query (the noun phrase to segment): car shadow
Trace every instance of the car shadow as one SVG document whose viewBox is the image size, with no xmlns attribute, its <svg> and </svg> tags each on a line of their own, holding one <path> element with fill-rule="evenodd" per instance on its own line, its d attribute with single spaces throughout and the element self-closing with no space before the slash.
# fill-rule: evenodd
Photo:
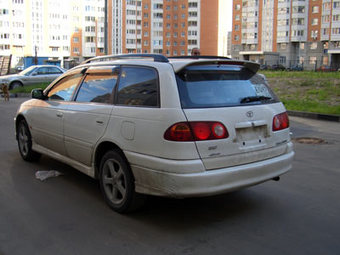
<svg viewBox="0 0 340 255">
<path fill-rule="evenodd" d="M 266 195 L 260 192 L 249 189 L 245 189 L 221 195 L 197 198 L 176 199 L 148 196 L 147 200 L 144 206 L 137 211 L 123 215 L 118 214 L 111 210 L 105 203 L 100 191 L 98 182 L 90 177 L 65 164 L 59 162 L 46 156 L 42 156 L 39 162 L 33 163 L 24 162 L 19 156 L 15 156 L 14 160 L 16 163 L 11 170 L 13 183 L 24 198 L 38 212 L 48 207 L 49 211 L 57 210 L 61 205 L 65 206 L 76 203 L 78 208 L 72 210 L 87 212 L 87 216 L 98 217 L 98 222 L 102 216 L 113 223 L 118 219 L 127 222 L 134 222 L 140 224 L 147 224 L 156 229 L 165 229 L 176 232 L 201 226 L 207 224 L 232 221 L 236 219 L 240 220 L 259 211 L 265 210 L 266 205 Z M 48 179 L 42 182 L 36 179 L 34 175 L 37 170 L 56 170 L 62 173 L 62 176 Z M 46 207 L 37 202 L 37 197 L 39 197 L 42 203 L 49 203 Z M 27 168 L 27 163 L 30 170 L 23 170 L 19 168 Z"/>
</svg>

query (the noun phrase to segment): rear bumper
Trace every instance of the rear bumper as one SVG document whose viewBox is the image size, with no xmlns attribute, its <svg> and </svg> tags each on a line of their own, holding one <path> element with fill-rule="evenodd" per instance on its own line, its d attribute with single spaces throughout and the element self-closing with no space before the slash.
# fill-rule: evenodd
<svg viewBox="0 0 340 255">
<path fill-rule="evenodd" d="M 181 198 L 186 197 L 194 197 L 214 195 L 231 191 L 254 185 L 271 179 L 281 175 L 289 171 L 292 167 L 292 163 L 294 155 L 294 151 L 290 149 L 287 153 L 277 157 L 253 163 L 237 166 L 218 169 L 196 173 L 173 173 L 156 170 L 138 166 L 131 164 L 132 170 L 135 178 L 136 190 L 137 192 L 146 194 Z"/>
</svg>

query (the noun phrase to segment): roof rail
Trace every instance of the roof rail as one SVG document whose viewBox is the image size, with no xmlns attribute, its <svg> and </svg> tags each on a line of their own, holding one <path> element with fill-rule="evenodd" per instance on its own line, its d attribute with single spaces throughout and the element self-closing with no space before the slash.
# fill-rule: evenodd
<svg viewBox="0 0 340 255">
<path fill-rule="evenodd" d="M 230 59 L 232 58 L 221 56 L 212 56 L 198 55 L 195 55 L 191 56 L 172 56 L 167 58 L 174 59 L 189 59 L 187 58 L 194 59 Z"/>
<path fill-rule="evenodd" d="M 89 59 L 81 63 L 84 64 L 85 64 L 93 62 L 98 62 L 107 60 L 107 61 L 111 60 L 128 59 L 133 59 L 140 58 L 138 59 L 152 58 L 154 62 L 165 62 L 165 63 L 169 62 L 168 58 L 162 55 L 158 54 L 125 54 L 121 55 L 114 55 L 100 56 Z"/>
</svg>

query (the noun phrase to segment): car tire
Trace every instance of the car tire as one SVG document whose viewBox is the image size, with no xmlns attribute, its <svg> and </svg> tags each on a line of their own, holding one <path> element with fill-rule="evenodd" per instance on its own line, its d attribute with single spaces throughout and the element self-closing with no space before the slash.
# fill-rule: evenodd
<svg viewBox="0 0 340 255">
<path fill-rule="evenodd" d="M 106 202 L 114 211 L 121 213 L 125 213 L 130 212 L 136 210 L 142 206 L 145 202 L 146 196 L 135 192 L 134 178 L 129 164 L 124 156 L 120 151 L 116 150 L 111 150 L 106 153 L 101 160 L 100 169 L 100 173 L 99 177 L 100 187 Z"/>
<path fill-rule="evenodd" d="M 30 162 L 39 160 L 41 156 L 41 154 L 36 152 L 32 150 L 32 137 L 27 124 L 25 120 L 21 120 L 18 125 L 17 130 L 17 138 L 19 150 L 21 156 L 25 161 L 29 161 Z"/>
<path fill-rule="evenodd" d="M 22 87 L 23 86 L 21 82 L 15 81 L 16 82 L 12 82 L 10 85 L 10 89 L 12 90 L 16 88 Z"/>
</svg>

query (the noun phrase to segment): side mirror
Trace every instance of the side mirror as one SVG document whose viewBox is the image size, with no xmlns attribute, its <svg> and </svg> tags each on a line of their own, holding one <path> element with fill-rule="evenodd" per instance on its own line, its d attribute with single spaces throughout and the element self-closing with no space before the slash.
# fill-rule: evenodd
<svg viewBox="0 0 340 255">
<path fill-rule="evenodd" d="M 43 94 L 43 90 L 39 88 L 35 89 L 34 88 L 31 92 L 31 97 L 34 99 L 38 99 L 42 100 L 46 99 L 46 96 Z"/>
</svg>

